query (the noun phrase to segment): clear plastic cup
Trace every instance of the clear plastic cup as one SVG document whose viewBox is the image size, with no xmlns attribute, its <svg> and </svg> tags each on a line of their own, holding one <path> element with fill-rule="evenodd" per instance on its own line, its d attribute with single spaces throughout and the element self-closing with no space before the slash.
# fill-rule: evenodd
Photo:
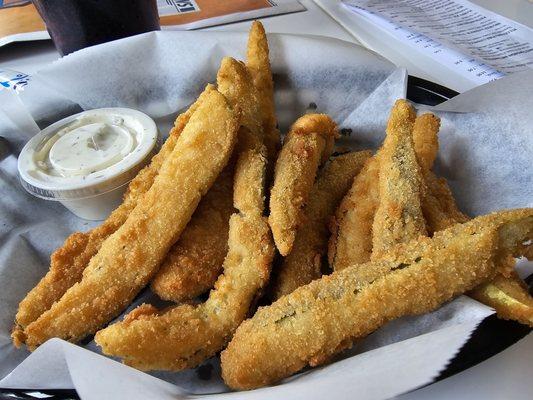
<svg viewBox="0 0 533 400">
<path fill-rule="evenodd" d="M 103 220 L 119 205 L 129 182 L 150 159 L 154 152 L 158 137 L 156 123 L 147 115 L 135 110 L 123 108 L 104 108 L 86 111 L 63 119 L 47 127 L 32 138 L 24 147 L 19 155 L 18 166 L 21 183 L 28 192 L 37 197 L 48 200 L 58 201 L 80 218 L 91 220 Z"/>
</svg>

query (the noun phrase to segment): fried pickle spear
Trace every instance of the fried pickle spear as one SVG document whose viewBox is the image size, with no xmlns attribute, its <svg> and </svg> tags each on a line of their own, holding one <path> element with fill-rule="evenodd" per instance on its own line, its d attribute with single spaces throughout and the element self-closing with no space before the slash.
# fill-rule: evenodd
<svg viewBox="0 0 533 400">
<path fill-rule="evenodd" d="M 268 281 L 274 248 L 266 219 L 263 215 L 266 162 L 266 153 L 261 136 L 244 126 L 240 128 L 238 149 L 239 157 L 236 165 L 234 203 L 239 212 L 230 218 L 229 251 L 224 263 L 224 273 L 219 278 L 207 301 L 197 306 L 183 305 L 159 314 L 152 306 L 144 305 L 130 313 L 124 321 L 110 326 L 96 334 L 95 339 L 105 353 L 123 358 L 125 363 L 143 370 L 157 369 L 176 370 L 193 367 L 220 351 L 232 337 L 234 331 L 246 317 L 251 303 L 258 292 Z M 245 68 L 233 59 L 224 59 L 217 80 L 221 91 L 235 108 L 241 110 L 243 117 L 250 113 L 249 107 L 254 96 L 246 82 L 249 78 Z"/>
<path fill-rule="evenodd" d="M 416 155 L 419 163 L 425 175 L 425 189 L 426 205 L 428 209 L 434 204 L 434 210 L 426 212 L 430 218 L 432 232 L 444 229 L 454 224 L 466 222 L 469 218 L 460 212 L 445 179 L 437 177 L 430 171 L 432 167 L 438 151 L 438 132 L 440 125 L 440 120 L 435 115 L 428 113 L 416 118 L 413 130 L 413 138 Z M 514 319 L 529 325 L 533 325 L 533 299 L 529 294 L 526 286 L 512 269 L 515 263 L 514 258 L 510 257 L 500 264 L 499 273 L 493 281 L 481 285 L 470 293 L 471 297 L 495 308 L 501 317 L 508 319 Z M 411 240 L 419 236 L 426 233 L 421 228 L 418 232 L 414 231 Z M 409 233 L 406 229 L 399 235 L 403 239 L 409 238 Z M 379 229 L 373 229 L 374 236 L 383 234 Z M 399 186 L 393 180 L 386 188 Z M 505 277 L 501 274 L 509 270 L 510 278 Z M 381 183 L 386 173 L 381 172 Z M 381 159 L 382 163 L 385 159 L 384 150 Z M 411 182 L 421 181 L 423 179 L 419 178 Z M 384 149 L 388 146 L 385 140 Z M 381 194 L 381 199 L 385 198 Z M 404 189 L 404 193 L 408 191 Z"/>
<path fill-rule="evenodd" d="M 142 370 L 180 370 L 194 367 L 224 348 L 241 322 L 247 317 L 250 305 L 260 288 L 267 283 L 274 250 L 266 220 L 260 215 L 239 213 L 230 218 L 229 251 L 224 264 L 224 272 L 217 281 L 207 301 L 197 306 L 182 305 L 165 312 L 159 313 L 152 306 L 144 305 L 133 311 L 122 322 L 114 324 L 98 332 L 94 338 L 105 354 L 121 357 L 126 364 Z M 251 161 L 265 165 L 266 155 L 256 153 L 253 161 L 251 153 L 246 155 L 248 166 Z"/>
<path fill-rule="evenodd" d="M 411 134 L 415 117 L 413 108 L 404 100 L 399 100 L 392 110 L 387 129 L 387 137 L 382 148 L 374 157 L 370 159 L 354 181 L 350 190 L 341 203 L 330 224 L 331 235 L 328 248 L 328 259 L 334 270 L 341 270 L 351 265 L 364 263 L 369 261 L 374 251 L 381 252 L 401 239 L 408 240 L 425 231 L 423 219 L 420 214 L 420 201 L 418 197 L 421 183 L 416 159 L 414 158 Z M 379 171 L 384 171 L 385 175 L 381 176 Z M 383 152 L 384 161 L 380 160 Z"/>
<path fill-rule="evenodd" d="M 152 282 L 151 288 L 161 298 L 178 302 L 190 299 L 211 289 L 222 270 L 222 265 L 228 250 L 228 239 L 229 219 L 234 210 L 232 199 L 233 189 L 233 165 L 229 165 L 221 174 L 199 205 L 189 224 L 179 240 L 170 251 L 160 270 Z M 268 43 L 264 29 L 260 21 L 254 21 L 249 34 L 246 64 L 257 92 L 265 144 L 267 149 L 269 164 L 273 166 L 280 147 L 280 135 L 275 116 L 272 73 L 270 65 Z"/>
<path fill-rule="evenodd" d="M 444 178 L 437 178 L 431 170 L 438 148 L 438 141 L 437 136 L 440 124 L 438 118 L 431 114 L 425 114 L 416 118 L 413 134 L 414 141 L 419 163 L 424 170 L 426 188 L 422 200 L 423 211 L 427 222 L 429 233 L 433 233 L 447 228 L 457 223 L 465 223 L 469 218 L 459 210 L 449 186 Z M 512 257 L 508 257 L 500 262 L 498 275 L 490 282 L 484 283 L 467 294 L 473 298 L 495 309 L 500 318 L 514 320 L 533 327 L 533 298 L 529 293 L 527 287 L 514 270 L 515 261 Z"/>
<path fill-rule="evenodd" d="M 222 265 L 228 249 L 228 239 L 229 219 L 234 210 L 232 199 L 233 187 L 233 169 L 229 165 L 218 179 L 202 201 L 179 241 L 174 245 L 160 270 L 152 282 L 152 290 L 162 298 L 179 302 L 190 299 L 212 288 L 222 269 Z M 224 85 L 219 89 L 224 93 L 234 92 L 248 93 L 247 100 L 242 98 L 236 106 L 242 108 L 247 113 L 243 117 L 243 125 L 256 134 L 263 136 L 267 147 L 269 161 L 275 160 L 279 147 L 279 132 L 276 127 L 273 98 L 273 85 L 268 55 L 268 45 L 263 27 L 259 22 L 255 22 L 250 31 L 248 44 L 247 65 L 251 80 L 237 77 L 235 83 L 225 78 L 218 83 Z M 225 66 L 218 72 L 222 76 L 229 72 Z M 254 85 L 255 89 L 249 86 Z"/>
<path fill-rule="evenodd" d="M 177 141 L 172 153 L 165 159 L 153 184 L 117 231 L 106 239 L 83 273 L 82 280 L 73 286 L 47 311 L 25 328 L 26 342 L 29 349 L 34 349 L 49 338 L 56 337 L 75 342 L 92 333 L 121 312 L 154 275 L 169 249 L 183 231 L 201 198 L 205 194 L 227 162 L 235 145 L 238 126 L 237 118 L 222 94 L 215 90 L 211 90 L 191 116 Z"/>
<path fill-rule="evenodd" d="M 228 250 L 228 240 L 229 220 L 234 211 L 232 198 L 233 194 L 233 180 L 235 161 L 231 160 L 220 174 L 213 185 L 202 199 L 186 228 L 177 243 L 173 245 L 160 268 L 151 283 L 151 288 L 161 299 L 179 302 L 191 299 L 211 289 L 222 271 L 222 265 Z"/>
<path fill-rule="evenodd" d="M 386 132 L 386 137 L 382 146 L 378 152 L 377 161 L 379 165 L 379 179 L 378 183 L 379 195 L 378 205 L 374 214 L 370 215 L 373 219 L 371 231 L 372 238 L 360 237 L 357 242 L 366 245 L 371 253 L 370 260 L 380 259 L 392 246 L 402 243 L 406 243 L 427 234 L 425 221 L 422 212 L 420 199 L 424 189 L 423 184 L 422 169 L 419 165 L 420 160 L 428 159 L 425 165 L 431 166 L 436 156 L 437 146 L 418 146 L 419 154 L 415 154 L 415 146 L 413 140 L 415 133 L 419 135 L 421 128 L 425 130 L 427 117 L 415 119 L 415 109 L 406 100 L 398 100 L 392 108 Z M 340 345 L 348 348 L 351 343 L 347 342 Z M 354 260 L 347 259 L 344 264 L 348 264 Z M 323 362 L 317 358 L 314 362 Z M 366 264 L 358 264 L 361 268 Z M 336 350 L 341 351 L 341 346 Z M 360 206 L 356 203 L 354 207 Z"/>
<path fill-rule="evenodd" d="M 421 200 L 422 202 L 422 210 L 427 223 L 428 231 L 430 235 L 437 231 L 442 230 L 456 223 L 462 223 L 468 221 L 469 217 L 462 213 L 458 208 L 452 193 L 447 183 L 446 179 L 437 177 L 431 170 L 424 173 L 425 190 Z"/>
<path fill-rule="evenodd" d="M 514 320 L 533 327 L 533 298 L 530 294 L 526 285 L 518 275 L 514 269 L 516 263 L 513 257 L 509 256 L 500 262 L 498 273 L 492 281 L 480 285 L 468 293 L 468 295 L 486 305 L 495 309 L 498 317 L 509 320 Z M 436 231 L 444 229 L 457 223 L 462 223 L 470 218 L 460 212 L 456 206 L 455 201 L 447 184 L 444 178 L 434 178 L 438 180 L 436 189 L 433 191 L 433 195 L 440 200 L 443 205 L 440 212 L 445 217 L 441 220 L 436 219 L 432 230 Z M 526 258 L 532 255 L 525 254 Z"/>
<path fill-rule="evenodd" d="M 258 93 L 258 98 L 262 120 L 262 125 L 264 133 L 264 141 L 268 155 L 269 164 L 274 164 L 281 146 L 280 136 L 275 115 L 274 94 L 274 90 L 271 67 L 269 57 L 269 47 L 265 31 L 262 23 L 258 21 L 253 21 L 250 31 L 248 39 L 246 64 Z"/>
<path fill-rule="evenodd" d="M 344 154 L 334 158 L 328 162 L 320 173 L 311 191 L 308 204 L 304 212 L 304 224 L 298 229 L 292 251 L 287 256 L 280 267 L 274 286 L 274 298 L 276 299 L 291 292 L 297 288 L 308 283 L 322 275 L 322 260 L 327 251 L 327 247 L 329 235 L 328 224 L 330 218 L 335 211 L 339 203 L 350 187 L 355 177 L 372 154 L 370 150 Z"/>
<path fill-rule="evenodd" d="M 500 262 L 498 273 L 493 280 L 480 285 L 468 293 L 469 296 L 495 309 L 499 318 L 514 320 L 533 327 L 533 298 L 529 293 L 527 287 L 514 270 L 515 262 L 514 257 L 507 257 Z M 434 232 L 445 229 L 455 224 L 466 222 L 469 218 L 458 209 L 450 189 L 444 178 L 438 178 L 431 172 L 425 177 L 432 197 L 437 199 L 436 211 L 427 212 L 433 216 L 428 222 L 428 228 Z"/>
<path fill-rule="evenodd" d="M 69 236 L 63 245 L 52 254 L 50 270 L 35 287 L 27 295 L 21 302 L 15 320 L 15 327 L 12 335 L 14 343 L 18 348 L 24 341 L 23 329 L 50 308 L 54 302 L 58 301 L 69 288 L 81 280 L 83 271 L 93 256 L 97 253 L 105 239 L 115 232 L 125 221 L 140 199 L 152 185 L 165 159 L 171 154 L 182 131 L 192 115 L 210 92 L 214 90 L 214 86 L 208 85 L 205 90 L 188 110 L 178 116 L 165 142 L 158 153 L 152 159 L 149 165 L 143 168 L 130 183 L 124 197 L 123 203 L 99 226 L 85 233 L 77 232 Z"/>
<path fill-rule="evenodd" d="M 422 210 L 426 223 L 429 235 L 436 231 L 445 229 L 453 224 L 466 222 L 469 218 L 459 210 L 454 200 L 453 195 L 444 178 L 438 178 L 431 170 L 437 155 L 439 146 L 438 141 L 438 134 L 440 126 L 440 119 L 431 113 L 426 113 L 416 118 L 413 130 L 413 141 L 418 164 L 420 165 L 423 176 L 423 183 L 421 193 L 421 200 Z"/>
<path fill-rule="evenodd" d="M 468 293 L 468 295 L 486 305 L 495 309 L 498 317 L 509 320 L 514 320 L 533 327 L 533 297 L 530 295 L 527 287 L 514 270 L 515 262 L 514 258 L 510 256 L 501 260 L 496 277 L 489 282 L 483 283 Z M 439 231 L 460 222 L 455 216 L 457 214 L 462 215 L 467 220 L 469 219 L 458 210 L 452 195 L 442 202 L 447 204 L 451 207 L 455 209 L 450 212 L 442 209 L 438 212 L 444 216 L 442 220 L 438 220 L 432 221 L 436 224 L 432 227 L 428 225 L 433 231 Z M 444 188 L 445 193 L 451 193 L 445 181 L 443 182 L 439 179 L 441 183 L 441 192 Z M 438 196 L 438 192 L 434 192 L 434 195 Z M 525 254 L 526 257 L 531 255 Z"/>
<path fill-rule="evenodd" d="M 339 136 L 336 125 L 330 117 L 324 114 L 308 114 L 299 118 L 292 126 L 285 139 L 277 160 L 275 168 L 274 183 L 271 191 L 269 223 L 273 233 L 275 244 L 282 256 L 290 254 L 296 235 L 296 231 L 302 222 L 303 210 L 307 201 L 314 182 L 318 168 L 328 159 L 332 152 L 335 138 Z"/>
<path fill-rule="evenodd" d="M 379 153 L 379 205 L 374 216 L 372 231 L 372 258 L 379 259 L 382 254 L 395 244 L 407 242 L 426 233 L 425 223 L 420 204 L 422 177 L 421 171 L 415 154 L 412 135 L 416 116 L 414 108 L 405 100 L 397 100 L 392 109 L 386 130 L 387 134 Z"/>
<path fill-rule="evenodd" d="M 324 277 L 298 289 L 269 306 L 259 309 L 257 313 L 238 328 L 231 342 L 221 355 L 223 379 L 233 389 L 250 389 L 274 383 L 298 371 L 308 365 L 315 365 L 314 361 L 327 359 L 347 343 L 367 335 L 391 320 L 406 315 L 416 315 L 434 310 L 447 301 L 492 278 L 496 272 L 502 252 L 523 253 L 522 243 L 533 238 L 533 209 L 521 209 L 490 214 L 436 233 L 433 238 L 421 237 L 408 243 L 395 246 L 383 259 L 370 262 L 360 268 L 353 266 Z"/>
<path fill-rule="evenodd" d="M 328 261 L 335 271 L 343 269 L 351 265 L 364 263 L 370 260 L 372 252 L 372 227 L 376 210 L 379 203 L 379 166 L 378 155 L 373 155 L 366 163 L 361 171 L 354 180 L 352 187 L 342 201 L 330 223 L 331 234 L 328 246 Z"/>
</svg>

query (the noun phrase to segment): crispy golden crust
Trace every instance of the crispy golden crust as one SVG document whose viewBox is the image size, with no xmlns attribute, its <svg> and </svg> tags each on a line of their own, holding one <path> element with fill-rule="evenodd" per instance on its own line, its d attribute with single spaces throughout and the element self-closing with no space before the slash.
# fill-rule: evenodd
<svg viewBox="0 0 533 400">
<path fill-rule="evenodd" d="M 239 133 L 238 151 L 239 155 L 235 169 L 233 201 L 235 208 L 245 213 L 257 213 L 258 210 L 264 211 L 264 185 L 256 184 L 265 180 L 263 165 L 254 161 L 257 156 L 257 152 L 263 154 L 263 147 L 264 133 L 262 128 L 257 90 L 253 84 L 250 72 L 242 63 L 232 58 L 227 57 L 222 60 L 217 76 L 218 87 L 234 108 L 240 111 L 242 126 Z M 248 181 L 249 185 L 235 183 Z"/>
<path fill-rule="evenodd" d="M 377 155 L 368 161 L 366 166 L 356 178 L 352 187 L 342 202 L 330 224 L 331 236 L 328 249 L 328 260 L 335 270 L 340 270 L 350 265 L 363 263 L 369 261 L 373 250 L 372 242 L 375 213 L 380 201 L 379 187 L 378 183 L 382 180 L 384 184 L 391 178 L 380 179 L 379 171 L 380 165 Z M 431 167 L 435 158 L 438 147 L 434 145 L 437 139 L 437 134 L 439 125 L 437 117 L 423 115 L 415 120 L 413 131 L 414 148 L 418 163 Z M 419 189 L 422 194 L 422 209 L 425 218 L 424 200 L 428 210 L 436 212 L 441 210 L 430 202 L 438 202 L 434 197 L 428 198 L 423 185 Z M 412 122 L 412 111 L 404 104 L 404 116 L 409 120 L 408 125 Z"/>
<path fill-rule="evenodd" d="M 420 203 L 422 176 L 415 153 L 412 136 L 413 125 L 416 117 L 416 113 L 413 107 L 405 100 L 398 100 L 393 107 L 387 126 L 387 135 L 379 153 L 379 203 L 374 218 L 372 230 L 372 258 L 379 259 L 381 255 L 395 244 L 407 242 L 419 236 L 427 234 Z"/>
<path fill-rule="evenodd" d="M 231 338 L 234 331 L 246 316 L 257 289 L 266 283 L 273 254 L 273 248 L 268 227 L 263 217 L 250 217 L 234 214 L 230 221 L 229 253 L 224 264 L 224 273 L 219 279 L 207 302 L 196 307 L 189 305 L 182 305 L 160 314 L 154 312 L 153 306 L 147 309 L 148 313 L 132 311 L 123 322 L 111 325 L 96 334 L 95 339 L 104 353 L 122 358 L 126 364 L 142 370 L 179 370 L 196 366 L 222 349 Z"/>
<path fill-rule="evenodd" d="M 24 341 L 23 329 L 51 307 L 54 302 L 58 301 L 69 288 L 81 280 L 83 271 L 93 256 L 97 253 L 105 239 L 115 232 L 125 221 L 140 199 L 150 188 L 164 161 L 172 152 L 179 136 L 192 115 L 206 96 L 214 89 L 214 85 L 208 85 L 205 90 L 188 110 L 178 116 L 165 142 L 158 153 L 152 159 L 149 165 L 143 168 L 130 183 L 124 197 L 123 203 L 99 226 L 86 233 L 76 232 L 69 236 L 63 245 L 52 254 L 50 270 L 37 285 L 21 302 L 16 317 L 13 338 L 16 346 L 20 346 Z"/>
<path fill-rule="evenodd" d="M 217 74 L 217 81 L 218 89 L 225 97 L 239 115 L 242 126 L 246 127 L 252 134 L 262 141 L 263 137 L 262 120 L 259 105 L 259 96 L 257 90 L 253 84 L 249 71 L 243 63 L 230 57 L 226 57 L 221 60 L 221 65 Z"/>
<path fill-rule="evenodd" d="M 513 253 L 524 248 L 519 245 L 533 236 L 533 208 L 496 213 L 475 219 L 464 224 L 459 224 L 436 234 L 433 238 L 421 237 L 411 242 L 395 246 L 383 260 L 370 262 L 360 268 L 350 267 L 301 287 L 269 306 L 259 309 L 255 316 L 241 324 L 227 348 L 221 353 L 223 379 L 230 387 L 236 389 L 249 389 L 274 383 L 296 372 L 316 360 L 324 360 L 353 340 L 367 335 L 389 321 L 398 317 L 432 311 L 445 302 L 494 276 L 502 249 Z"/>
<path fill-rule="evenodd" d="M 213 89 L 205 97 L 188 122 L 178 140 L 172 153 L 165 159 L 153 184 L 142 198 L 121 227 L 105 240 L 97 254 L 93 257 L 84 271 L 82 280 L 73 286 L 47 311 L 25 329 L 27 347 L 33 349 L 51 337 L 57 337 L 72 341 L 77 341 L 92 333 L 122 311 L 153 276 L 170 247 L 178 238 L 185 227 L 201 198 L 205 194 L 229 159 L 236 140 L 238 121 L 224 97 Z"/>
<path fill-rule="evenodd" d="M 152 282 L 152 288 L 162 299 L 180 301 L 190 299 L 212 288 L 218 276 L 222 271 L 222 265 L 228 249 L 228 240 L 229 218 L 233 212 L 233 194 L 234 166 L 229 165 L 222 173 L 201 202 L 179 241 L 174 245 L 162 267 Z M 242 124 L 259 139 L 264 133 L 258 103 L 264 100 L 265 93 L 259 93 L 253 85 L 251 74 L 243 64 L 232 58 L 224 58 L 216 79 L 220 90 L 224 94 L 230 103 L 241 114 Z M 255 193 L 249 193 L 253 186 L 237 188 L 235 196 L 239 201 L 246 202 L 248 198 L 256 199 L 255 208 L 262 207 L 263 199 Z M 262 179 L 262 171 L 255 171 L 255 178 Z M 251 169 L 237 168 L 238 173 L 245 171 L 250 174 Z M 244 162 L 244 157 L 240 157 L 240 162 Z M 242 141 L 248 140 L 241 135 Z"/>
<path fill-rule="evenodd" d="M 322 275 L 322 260 L 327 251 L 328 237 L 329 239 L 328 223 L 339 203 L 350 187 L 355 177 L 359 172 L 368 158 L 372 155 L 371 151 L 361 151 L 348 153 L 337 157 L 328 162 L 320 173 L 311 191 L 308 204 L 304 213 L 304 223 L 297 233 L 293 248 L 280 267 L 274 287 L 274 298 L 278 298 L 293 291 L 298 287 L 308 283 Z"/>
<path fill-rule="evenodd" d="M 234 205 L 240 212 L 231 216 L 229 233 L 228 254 L 224 262 L 224 272 L 217 281 L 206 302 L 196 307 L 185 305 L 157 315 L 153 308 L 145 306 L 130 317 L 97 333 L 95 340 L 101 346 L 104 353 L 121 357 L 128 364 L 144 370 L 156 369 L 179 370 L 196 366 L 222 349 L 231 338 L 238 325 L 246 318 L 250 305 L 260 289 L 264 287 L 268 281 L 274 250 L 269 228 L 263 213 L 266 161 L 266 151 L 259 136 L 243 125 L 239 131 L 238 158 L 236 166 L 234 185 Z M 244 81 L 249 79 L 236 63 L 228 59 L 219 73 L 219 88 L 233 106 L 240 109 L 244 115 L 249 112 L 247 102 L 251 94 L 245 92 L 252 89 Z M 232 82 L 240 82 L 238 87 L 233 87 Z"/>
<path fill-rule="evenodd" d="M 515 261 L 512 256 L 501 259 L 498 269 L 498 274 L 492 281 L 483 283 L 467 294 L 473 298 L 495 309 L 499 318 L 514 320 L 533 327 L 533 298 L 529 293 L 525 285 L 514 271 Z M 431 208 L 425 203 L 428 219 L 428 229 L 433 233 L 447 228 L 457 223 L 462 223 L 470 219 L 460 212 L 445 179 L 437 177 L 430 171 L 426 176 L 427 185 L 430 191 L 430 196 L 437 201 Z M 523 252 L 526 257 L 531 257 L 525 248 Z"/>
<path fill-rule="evenodd" d="M 274 94 L 274 88 L 270 63 L 268 42 L 263 25 L 258 21 L 254 21 L 250 29 L 247 48 L 247 58 L 246 65 L 250 72 L 254 85 L 257 89 L 263 128 L 264 132 L 264 142 L 267 149 L 269 163 L 274 163 L 281 146 L 280 133 L 276 126 L 277 123 L 275 115 Z"/>
<path fill-rule="evenodd" d="M 233 181 L 235 162 L 230 160 L 213 185 L 199 204 L 189 223 L 176 244 L 171 248 L 158 272 L 151 283 L 152 290 L 162 299 L 180 302 L 191 299 L 211 289 L 222 270 L 223 262 L 228 250 L 228 241 L 229 219 L 234 211 L 232 198 L 233 194 Z"/>
<path fill-rule="evenodd" d="M 450 226 L 458 222 L 453 216 L 448 214 L 443 208 L 441 202 L 437 196 L 436 197 L 437 184 L 440 185 L 439 180 L 433 173 L 432 171 L 427 171 L 424 175 L 424 189 L 421 201 L 422 211 L 426 222 L 428 233 L 431 236 L 434 232 L 445 229 Z"/>
<path fill-rule="evenodd" d="M 419 164 L 423 171 L 429 171 L 432 167 L 438 152 L 438 137 L 437 135 L 440 128 L 440 119 L 431 113 L 426 113 L 416 118 L 413 128 L 413 138 L 414 148 Z"/>
<path fill-rule="evenodd" d="M 466 222 L 469 218 L 459 211 L 452 194 L 444 178 L 437 178 L 431 169 L 436 158 L 438 150 L 438 133 L 440 126 L 440 119 L 432 114 L 428 113 L 418 117 L 415 122 L 413 130 L 413 139 L 415 151 L 419 165 L 421 166 L 423 175 L 423 183 L 421 193 L 421 201 L 422 211 L 427 224 L 428 233 L 431 235 L 436 231 L 445 229 L 455 223 L 460 222 Z"/>
<path fill-rule="evenodd" d="M 249 131 L 243 127 L 239 133 L 239 141 L 238 146 L 239 156 L 235 170 L 233 199 L 235 208 L 247 215 L 262 216 L 264 211 L 266 174 L 266 150 L 263 144 Z M 257 161 L 258 156 L 265 158 L 265 166 Z M 242 182 L 248 182 L 248 184 L 242 184 Z"/>
<path fill-rule="evenodd" d="M 296 236 L 296 231 L 302 222 L 303 212 L 316 176 L 319 165 L 326 161 L 330 155 L 333 148 L 334 141 L 338 134 L 335 123 L 326 114 L 308 114 L 298 119 L 292 126 L 286 137 L 275 166 L 274 184 L 271 191 L 269 223 L 271 227 L 276 245 L 280 253 L 284 256 L 290 253 Z"/>
<path fill-rule="evenodd" d="M 438 146 L 437 134 L 440 125 L 438 119 L 430 114 L 426 114 L 416 119 L 413 136 L 419 164 L 425 169 L 424 174 L 425 187 L 422 198 L 422 208 L 427 224 L 428 230 L 430 234 L 447 228 L 457 223 L 464 223 L 470 218 L 462 213 L 458 208 L 452 193 L 445 179 L 436 177 L 434 173 L 430 170 L 436 157 Z M 513 270 L 516 261 L 511 257 L 506 257 L 500 262 L 498 274 L 493 281 L 482 284 L 469 293 L 470 296 L 479 301 L 494 308 L 500 318 L 515 320 L 528 325 L 533 325 L 533 299 L 524 284 Z"/>
<path fill-rule="evenodd" d="M 430 171 L 425 177 L 426 184 L 433 196 L 437 199 L 441 209 L 447 216 L 455 221 L 455 223 L 460 223 L 465 222 L 470 218 L 460 211 L 456 203 L 452 193 L 445 178 L 437 178 L 436 175 Z"/>
<path fill-rule="evenodd" d="M 341 270 L 351 265 L 364 263 L 370 260 L 372 252 L 372 228 L 374 217 L 379 201 L 379 164 L 377 154 L 367 161 L 362 170 L 355 179 L 351 188 L 348 193 L 343 199 L 330 224 L 331 237 L 328 246 L 328 261 L 335 271 Z"/>
</svg>

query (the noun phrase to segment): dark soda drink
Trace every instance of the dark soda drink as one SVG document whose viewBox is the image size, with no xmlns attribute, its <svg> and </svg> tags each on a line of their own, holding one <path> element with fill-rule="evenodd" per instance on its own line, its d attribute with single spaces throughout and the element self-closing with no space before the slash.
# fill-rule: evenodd
<svg viewBox="0 0 533 400">
<path fill-rule="evenodd" d="M 80 49 L 86 47 L 154 30 L 160 30 L 160 26 L 156 0 L 33 0 L 34 4 L 45 23 L 52 39 L 57 49 L 62 56 Z"/>
</svg>

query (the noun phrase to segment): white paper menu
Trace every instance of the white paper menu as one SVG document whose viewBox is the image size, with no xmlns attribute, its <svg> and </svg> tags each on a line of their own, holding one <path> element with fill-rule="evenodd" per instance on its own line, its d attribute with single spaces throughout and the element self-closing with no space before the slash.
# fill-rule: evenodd
<svg viewBox="0 0 533 400">
<path fill-rule="evenodd" d="M 477 85 L 483 84 L 509 74 L 533 68 L 533 30 L 465 0 L 378 0 L 342 0 L 347 9 L 365 18 L 395 40 L 407 45 L 413 51 L 436 60 L 446 66 L 456 74 L 471 81 Z"/>
<path fill-rule="evenodd" d="M 321 8 L 357 39 L 359 43 L 385 57 L 397 65 L 407 68 L 410 75 L 426 79 L 460 92 L 464 92 L 481 85 L 468 74 L 457 73 L 457 66 L 453 63 L 444 63 L 441 59 L 435 58 L 433 54 L 424 53 L 424 47 L 415 48 L 409 40 L 400 40 L 392 34 L 359 12 L 355 12 L 346 5 L 347 0 L 314 0 Z M 533 15 L 533 9 L 523 7 L 522 0 L 513 0 L 511 3 L 514 11 L 520 12 L 521 21 L 533 29 L 533 24 L 528 23 Z M 498 19 L 509 21 L 509 20 L 483 9 L 486 14 L 495 15 Z M 524 26 L 510 21 L 510 23 L 519 27 L 523 30 L 532 30 Z M 392 4 L 389 0 L 384 0 L 384 4 L 390 4 L 392 8 L 396 3 Z M 382 21 L 387 19 L 381 15 L 377 15 Z M 429 4 L 435 4 L 436 0 L 429 0 Z M 512 18 L 518 17 L 512 13 Z"/>
</svg>

